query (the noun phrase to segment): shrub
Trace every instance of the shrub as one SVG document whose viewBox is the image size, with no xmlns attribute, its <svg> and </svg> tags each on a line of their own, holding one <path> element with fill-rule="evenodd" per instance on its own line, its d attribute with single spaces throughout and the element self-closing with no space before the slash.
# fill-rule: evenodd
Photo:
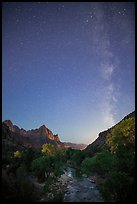
<svg viewBox="0 0 137 204">
<path fill-rule="evenodd" d="M 126 173 L 122 172 L 113 171 L 109 173 L 108 177 L 105 182 L 102 189 L 102 193 L 106 200 L 115 201 L 126 201 L 128 189 L 128 178 Z"/>
<path fill-rule="evenodd" d="M 108 173 L 108 171 L 112 168 L 113 162 L 113 155 L 108 152 L 107 150 L 103 150 L 102 152 L 98 153 L 93 157 L 87 157 L 87 158 L 83 160 L 82 165 L 82 169 L 83 173 L 85 173 L 89 175 L 90 174 L 93 172 L 96 172 L 103 175 L 107 173 Z"/>
<path fill-rule="evenodd" d="M 18 150 L 14 152 L 14 158 L 21 158 L 22 156 L 22 155 L 21 151 Z"/>
</svg>

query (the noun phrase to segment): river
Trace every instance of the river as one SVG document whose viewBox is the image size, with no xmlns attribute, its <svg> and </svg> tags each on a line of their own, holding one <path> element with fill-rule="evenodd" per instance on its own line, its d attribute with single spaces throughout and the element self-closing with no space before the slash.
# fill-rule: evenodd
<svg viewBox="0 0 137 204">
<path fill-rule="evenodd" d="M 103 199 L 100 194 L 95 182 L 92 180 L 81 175 L 80 172 L 76 171 L 74 168 L 68 167 L 65 173 L 66 176 L 71 178 L 72 179 L 68 182 L 67 189 L 67 190 L 64 196 L 64 202 L 104 202 Z"/>
</svg>

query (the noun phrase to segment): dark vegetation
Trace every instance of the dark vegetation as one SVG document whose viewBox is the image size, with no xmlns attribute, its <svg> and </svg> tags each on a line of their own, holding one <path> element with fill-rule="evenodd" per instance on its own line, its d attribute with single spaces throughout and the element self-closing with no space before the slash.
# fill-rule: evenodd
<svg viewBox="0 0 137 204">
<path fill-rule="evenodd" d="M 32 148 L 24 148 L 19 150 L 19 149 L 13 152 L 8 150 L 8 154 L 2 154 L 4 155 L 2 159 L 3 160 L 2 173 L 3 197 L 3 201 L 36 201 L 40 199 L 43 193 L 45 195 L 50 192 L 50 187 L 52 183 L 56 182 L 56 180 L 62 173 L 63 175 L 63 170 L 65 167 L 66 160 L 65 159 L 65 149 L 61 148 L 55 148 L 53 145 L 49 144 L 45 144 L 42 146 L 42 150 L 43 151 L 39 152 Z M 31 181 L 31 178 L 37 178 L 38 182 L 39 183 L 43 183 L 45 184 L 43 190 L 43 192 L 39 192 L 39 191 Z M 53 192 L 57 199 L 60 199 L 61 194 L 60 193 L 56 195 L 56 192 Z M 2 148 L 7 150 L 6 146 Z"/>
<path fill-rule="evenodd" d="M 40 152 L 35 149 L 10 144 L 10 137 L 9 139 L 9 143 L 3 142 L 2 155 L 2 191 L 3 201 L 39 201 L 43 195 L 49 202 L 59 201 L 63 201 L 64 190 L 57 190 L 54 184 L 57 183 L 57 179 L 63 174 L 65 168 L 70 165 L 79 170 L 83 174 L 85 174 L 89 177 L 94 175 L 98 178 L 98 186 L 105 201 L 135 201 L 135 179 L 134 181 L 135 173 L 135 117 L 127 117 L 118 124 L 111 128 L 106 137 L 105 144 L 102 149 L 92 148 L 90 154 L 85 151 L 71 149 L 58 148 L 50 144 L 43 144 Z M 36 178 L 39 183 L 44 185 L 41 191 L 32 183 L 32 179 Z M 5 137 L 7 136 L 3 134 L 3 141 Z"/>
</svg>

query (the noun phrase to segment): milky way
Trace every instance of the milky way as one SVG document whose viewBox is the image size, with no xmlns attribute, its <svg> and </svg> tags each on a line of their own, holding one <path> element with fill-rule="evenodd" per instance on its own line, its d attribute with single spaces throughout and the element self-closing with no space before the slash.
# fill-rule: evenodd
<svg viewBox="0 0 137 204">
<path fill-rule="evenodd" d="M 134 2 L 112 2 L 108 3 L 84 2 L 20 2 L 2 3 L 2 109 L 3 119 L 9 119 L 20 127 L 27 129 L 37 128 L 42 124 L 44 124 L 55 133 L 59 134 L 62 141 L 67 141 L 81 143 L 90 143 L 97 137 L 99 132 L 105 130 L 121 120 L 126 115 L 135 109 L 135 75 L 135 52 L 134 54 L 135 35 Z"/>
</svg>

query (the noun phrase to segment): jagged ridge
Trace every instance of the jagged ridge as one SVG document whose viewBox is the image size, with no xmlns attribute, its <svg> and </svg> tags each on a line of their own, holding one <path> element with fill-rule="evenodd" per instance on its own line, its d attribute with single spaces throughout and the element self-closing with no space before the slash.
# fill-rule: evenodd
<svg viewBox="0 0 137 204">
<path fill-rule="evenodd" d="M 37 129 L 26 130 L 15 125 L 9 120 L 5 120 L 2 124 L 2 131 L 3 139 L 4 141 L 12 146 L 16 146 L 19 145 L 27 147 L 33 147 L 39 149 L 40 149 L 42 145 L 46 143 L 51 144 L 57 147 L 71 148 L 74 149 L 83 149 L 88 145 L 82 144 L 76 144 L 68 142 L 69 143 L 63 142 L 61 142 L 60 139 L 59 135 L 57 134 L 54 135 L 51 130 L 50 130 L 44 125 L 41 126 Z"/>
<path fill-rule="evenodd" d="M 38 129 L 34 129 L 26 131 L 26 130 L 22 128 L 20 129 L 18 126 L 14 125 L 13 124 L 10 120 L 5 120 L 2 124 L 4 134 L 10 135 L 10 139 L 11 137 L 13 139 L 15 143 L 22 144 L 23 146 L 30 147 L 34 147 L 38 149 L 42 147 L 40 146 L 45 143 L 53 144 L 54 145 L 58 147 L 63 146 L 58 135 L 53 135 L 52 131 L 48 129 L 45 125 L 43 125 L 39 128 Z"/>
</svg>

